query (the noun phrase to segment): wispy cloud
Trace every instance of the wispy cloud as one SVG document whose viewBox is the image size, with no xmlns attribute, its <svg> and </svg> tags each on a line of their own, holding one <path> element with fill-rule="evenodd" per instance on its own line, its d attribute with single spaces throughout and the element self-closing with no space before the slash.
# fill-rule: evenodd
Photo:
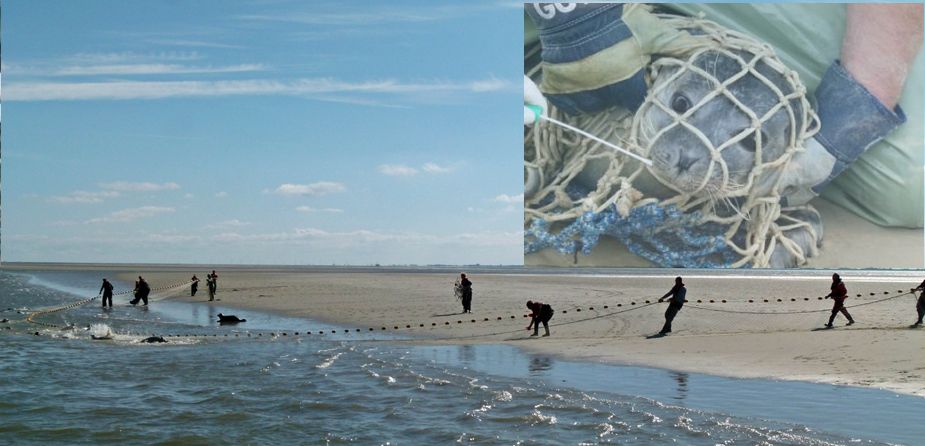
<svg viewBox="0 0 925 446">
<path fill-rule="evenodd" d="M 324 213 L 342 213 L 343 211 L 342 209 L 334 208 L 315 208 L 307 206 L 300 206 L 295 209 L 300 212 L 309 213 L 323 212 Z"/>
<path fill-rule="evenodd" d="M 174 208 L 170 207 L 144 206 L 143 207 L 131 208 L 113 212 L 106 216 L 92 219 L 86 221 L 87 224 L 130 222 L 162 214 L 175 212 Z"/>
<path fill-rule="evenodd" d="M 122 81 L 100 82 L 21 82 L 7 83 L 3 89 L 3 99 L 7 101 L 49 101 L 158 99 L 184 97 L 209 97 L 255 95 L 273 95 L 310 97 L 314 95 L 348 94 L 399 95 L 425 95 L 460 93 L 480 93 L 496 91 L 508 88 L 513 84 L 505 80 L 495 79 L 467 81 L 403 82 L 392 80 L 377 80 L 361 82 L 349 82 L 331 78 L 306 78 L 292 81 L 260 80 L 185 81 Z"/>
<path fill-rule="evenodd" d="M 224 198 L 228 196 L 227 192 L 223 191 L 221 191 L 215 194 L 216 199 L 217 198 Z"/>
<path fill-rule="evenodd" d="M 347 189 L 343 183 L 323 181 L 305 185 L 301 184 L 291 184 L 289 183 L 281 185 L 273 192 L 280 195 L 299 196 L 320 196 L 343 191 Z"/>
<path fill-rule="evenodd" d="M 314 228 L 298 228 L 291 231 L 271 233 L 249 234 L 242 234 L 235 232 L 229 232 L 213 235 L 211 240 L 225 242 L 299 242 L 314 243 L 336 242 L 339 247 L 343 248 L 380 243 L 398 242 L 408 244 L 437 245 L 455 245 L 462 244 L 470 246 L 522 245 L 524 231 L 506 232 L 493 232 L 465 233 L 449 235 L 438 235 L 409 232 L 385 232 L 373 230 L 335 231 L 330 231 Z"/>
<path fill-rule="evenodd" d="M 94 64 L 111 64 L 146 61 L 188 61 L 199 60 L 203 58 L 198 52 L 192 51 L 170 51 L 168 52 L 138 53 L 134 52 L 87 53 L 78 53 L 65 59 L 73 63 Z"/>
<path fill-rule="evenodd" d="M 404 164 L 384 164 L 377 166 L 377 170 L 384 175 L 393 176 L 412 176 L 416 175 L 422 171 L 431 174 L 442 174 L 451 172 L 455 170 L 455 167 L 442 166 L 432 162 L 425 163 L 419 168 L 412 167 Z"/>
<path fill-rule="evenodd" d="M 402 8 L 392 5 L 387 9 L 381 8 L 373 10 L 374 3 L 363 11 L 351 12 L 328 12 L 316 7 L 310 12 L 305 13 L 297 12 L 291 12 L 284 14 L 263 14 L 241 15 L 236 18 L 240 20 L 259 22 L 280 22 L 295 23 L 307 25 L 332 27 L 337 26 L 366 26 L 380 24 L 418 23 L 452 19 L 483 11 L 512 8 L 512 3 L 506 1 L 492 3 L 466 2 L 455 4 L 433 4 L 423 3 L 412 8 Z"/>
<path fill-rule="evenodd" d="M 181 188 L 177 183 L 172 182 L 162 183 L 140 182 L 132 182 L 118 181 L 120 182 L 104 183 L 100 184 L 100 187 L 111 191 L 128 192 L 146 192 L 168 190 L 176 190 Z"/>
<path fill-rule="evenodd" d="M 524 194 L 520 193 L 522 194 L 514 195 L 501 194 L 495 197 L 494 200 L 495 201 L 508 204 L 523 204 Z"/>
<path fill-rule="evenodd" d="M 186 47 L 218 48 L 223 49 L 240 49 L 245 48 L 244 46 L 208 41 L 197 40 L 179 39 L 157 38 L 150 39 L 146 41 L 153 44 Z"/>
<path fill-rule="evenodd" d="M 78 190 L 62 196 L 52 196 L 49 200 L 53 202 L 64 203 L 79 203 L 83 204 L 90 203 L 99 203 L 104 201 L 105 199 L 119 197 L 121 193 L 114 191 L 105 191 L 93 192 Z"/>
<path fill-rule="evenodd" d="M 438 15 L 434 14 L 407 12 L 390 12 L 380 11 L 360 13 L 326 13 L 316 12 L 303 14 L 257 15 L 241 15 L 236 18 L 246 21 L 267 22 L 281 22 L 296 23 L 308 25 L 325 26 L 366 25 L 388 23 L 424 22 L 440 19 Z"/>
<path fill-rule="evenodd" d="M 239 227 L 243 227 L 250 226 L 252 223 L 236 219 L 233 219 L 211 224 L 205 226 L 206 229 L 223 229 Z"/>
<path fill-rule="evenodd" d="M 422 170 L 426 172 L 435 174 L 448 173 L 453 171 L 455 169 L 452 167 L 445 167 L 434 163 L 429 162 L 422 165 Z"/>
<path fill-rule="evenodd" d="M 412 167 L 404 165 L 398 164 L 385 164 L 377 166 L 377 170 L 382 174 L 390 176 L 412 176 L 417 174 L 418 170 Z"/>
<path fill-rule="evenodd" d="M 48 74 L 55 76 L 83 76 L 106 75 L 130 75 L 175 74 L 208 74 L 264 71 L 268 68 L 262 64 L 244 64 L 225 66 L 191 66 L 159 63 L 157 64 L 120 64 L 69 66 L 57 69 Z"/>
</svg>

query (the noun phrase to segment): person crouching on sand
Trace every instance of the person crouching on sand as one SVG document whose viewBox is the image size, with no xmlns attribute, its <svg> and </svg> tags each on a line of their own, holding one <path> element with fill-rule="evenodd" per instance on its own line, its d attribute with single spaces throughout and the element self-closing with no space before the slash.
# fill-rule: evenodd
<svg viewBox="0 0 925 446">
<path fill-rule="evenodd" d="M 550 305 L 539 302 L 534 302 L 528 300 L 526 304 L 527 308 L 531 310 L 532 313 L 530 314 L 531 320 L 530 325 L 525 329 L 529 330 L 533 327 L 534 333 L 530 336 L 537 336 L 540 322 L 544 325 L 545 333 L 543 336 L 550 336 L 548 323 L 554 312 Z"/>
<path fill-rule="evenodd" d="M 846 316 L 848 320 L 847 325 L 851 325 L 855 322 L 852 317 L 848 312 L 844 305 L 844 302 L 847 297 L 847 289 L 837 273 L 832 276 L 831 292 L 825 296 L 826 298 L 830 297 L 834 300 L 834 304 L 832 310 L 828 323 L 824 325 L 828 328 L 832 328 L 835 317 L 840 312 Z"/>
<path fill-rule="evenodd" d="M 665 323 L 659 334 L 666 334 L 671 332 L 671 325 L 673 320 L 684 304 L 686 295 L 686 289 L 681 277 L 679 275 L 675 280 L 675 284 L 672 289 L 658 300 L 658 302 L 662 302 L 671 295 L 669 306 L 665 313 Z"/>
</svg>

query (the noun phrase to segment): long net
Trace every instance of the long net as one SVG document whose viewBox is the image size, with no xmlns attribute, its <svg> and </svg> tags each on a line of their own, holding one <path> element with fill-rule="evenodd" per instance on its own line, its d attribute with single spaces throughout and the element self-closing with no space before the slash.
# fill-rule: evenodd
<svg viewBox="0 0 925 446">
<path fill-rule="evenodd" d="M 804 265 L 808 257 L 815 256 L 822 236 L 818 212 L 810 206 L 786 207 L 781 205 L 783 174 L 795 155 L 804 150 L 803 143 L 818 130 L 818 119 L 807 101 L 806 90 L 795 72 L 785 67 L 769 45 L 704 19 L 659 15 L 659 19 L 699 37 L 702 45 L 685 48 L 682 53 L 662 55 L 649 64 L 647 80 L 650 90 L 644 103 L 636 113 L 615 107 L 596 114 L 566 115 L 550 105 L 549 117 L 566 122 L 655 162 L 652 167 L 560 127 L 541 122 L 524 132 L 526 254 L 550 247 L 568 255 L 579 251 L 588 255 L 603 235 L 616 238 L 635 254 L 663 267 L 786 267 Z M 680 181 L 670 168 L 672 150 L 689 152 L 697 156 L 701 167 L 697 175 Z M 712 129 L 721 127 L 718 122 L 702 122 L 714 114 L 718 103 L 746 124 L 719 138 Z M 680 101 L 672 92 L 679 83 L 710 86 L 704 95 Z M 525 49 L 525 73 L 536 80 L 541 74 L 537 62 L 538 44 Z M 684 147 L 665 147 L 681 139 Z"/>
</svg>

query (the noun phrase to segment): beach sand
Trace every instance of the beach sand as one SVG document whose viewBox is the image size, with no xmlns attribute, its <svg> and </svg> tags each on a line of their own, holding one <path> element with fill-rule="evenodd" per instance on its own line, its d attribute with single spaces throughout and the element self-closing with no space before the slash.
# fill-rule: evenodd
<svg viewBox="0 0 925 446">
<path fill-rule="evenodd" d="M 661 327 L 666 304 L 646 304 L 665 294 L 674 283 L 670 273 L 653 272 L 653 277 L 549 274 L 506 274 L 469 272 L 474 285 L 473 313 L 464 315 L 452 291 L 457 271 L 433 272 L 381 271 L 371 268 L 345 272 L 268 268 L 263 270 L 219 269 L 219 304 L 239 308 L 238 317 L 246 317 L 248 309 L 311 318 L 345 328 L 417 336 L 415 343 L 504 343 L 569 359 L 647 366 L 732 377 L 786 379 L 880 388 L 925 397 L 925 357 L 921 354 L 925 338 L 925 328 L 907 328 L 915 320 L 914 297 L 909 294 L 877 303 L 912 288 L 921 280 L 911 277 L 852 278 L 850 271 L 843 274 L 851 298 L 846 302 L 858 324 L 846 328 L 844 316 L 838 316 L 835 329 L 823 330 L 832 301 L 817 299 L 828 293 L 830 278 L 825 272 L 809 272 L 796 278 L 738 277 L 706 273 L 686 276 L 688 303 L 676 318 L 672 335 L 652 337 Z M 185 290 L 178 299 L 201 302 L 208 299 L 204 278 L 208 270 L 177 268 L 166 272 L 163 267 L 122 273 L 119 278 L 127 281 L 142 273 L 153 287 L 181 281 L 196 272 L 202 281 L 197 296 L 192 299 Z M 549 303 L 557 310 L 551 322 L 552 337 L 529 337 L 525 304 L 528 299 Z M 770 312 L 798 312 L 793 314 L 764 314 Z"/>
</svg>

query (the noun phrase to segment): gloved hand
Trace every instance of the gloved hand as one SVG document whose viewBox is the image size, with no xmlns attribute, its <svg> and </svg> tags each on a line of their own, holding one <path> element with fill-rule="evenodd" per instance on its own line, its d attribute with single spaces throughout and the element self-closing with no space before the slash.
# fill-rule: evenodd
<svg viewBox="0 0 925 446">
<path fill-rule="evenodd" d="M 627 4 L 542 3 L 525 5 L 526 12 L 537 27 L 542 47 L 543 78 L 540 89 L 549 101 L 567 113 L 594 113 L 618 104 L 634 112 L 643 103 L 647 88 L 644 77 L 644 70 L 655 53 L 674 54 L 689 47 L 691 42 L 702 39 L 668 25 L 649 11 L 650 7 L 639 4 Z"/>
<path fill-rule="evenodd" d="M 529 77 L 525 75 L 524 80 L 524 125 L 530 126 L 540 119 L 539 117 L 547 115 L 547 103 L 545 99 L 537 86 Z"/>
<path fill-rule="evenodd" d="M 824 187 L 842 172 L 869 147 L 879 141 L 907 119 L 898 104 L 893 111 L 888 109 L 842 67 L 836 60 L 825 73 L 814 95 L 821 127 L 818 133 L 805 143 L 805 151 L 796 155 L 784 173 L 780 189 L 783 206 L 795 206 L 804 204 L 819 194 Z"/>
</svg>

